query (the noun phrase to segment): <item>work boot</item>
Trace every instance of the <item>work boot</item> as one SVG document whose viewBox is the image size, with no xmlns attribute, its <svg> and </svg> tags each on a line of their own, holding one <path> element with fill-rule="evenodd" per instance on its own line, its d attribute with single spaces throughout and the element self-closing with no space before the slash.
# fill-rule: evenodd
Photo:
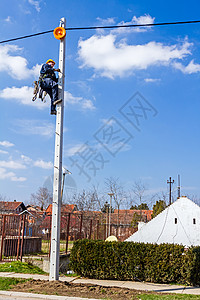
<svg viewBox="0 0 200 300">
<path fill-rule="evenodd" d="M 59 100 L 56 100 L 53 102 L 53 106 L 54 105 L 58 104 L 62 102 L 62 99 L 57 99 Z"/>
<path fill-rule="evenodd" d="M 52 110 L 51 113 L 51 115 L 56 115 L 57 111 L 56 113 L 56 110 Z"/>
</svg>

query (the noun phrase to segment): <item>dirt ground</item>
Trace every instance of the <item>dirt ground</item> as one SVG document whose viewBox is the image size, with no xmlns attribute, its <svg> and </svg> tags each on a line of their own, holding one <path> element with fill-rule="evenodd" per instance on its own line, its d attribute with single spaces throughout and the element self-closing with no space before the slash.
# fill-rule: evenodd
<svg viewBox="0 0 200 300">
<path fill-rule="evenodd" d="M 24 283 L 19 284 L 12 288 L 13 291 L 27 292 L 32 293 L 36 293 L 54 295 L 90 298 L 116 300 L 132 300 L 139 299 L 138 296 L 142 293 L 146 293 L 148 292 L 137 291 L 128 289 L 124 289 L 115 287 L 106 287 L 88 284 L 80 284 L 70 283 L 58 281 L 49 281 L 35 280 L 31 280 Z"/>
</svg>

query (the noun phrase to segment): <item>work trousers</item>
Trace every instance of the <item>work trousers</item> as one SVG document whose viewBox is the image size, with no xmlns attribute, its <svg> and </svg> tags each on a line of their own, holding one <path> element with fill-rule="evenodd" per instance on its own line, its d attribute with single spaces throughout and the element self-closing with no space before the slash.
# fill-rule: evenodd
<svg viewBox="0 0 200 300">
<path fill-rule="evenodd" d="M 45 78 L 41 81 L 40 85 L 42 89 L 48 93 L 51 99 L 51 111 L 55 111 L 56 106 L 52 104 L 56 100 L 58 100 L 58 83 L 53 80 L 50 78 Z"/>
</svg>

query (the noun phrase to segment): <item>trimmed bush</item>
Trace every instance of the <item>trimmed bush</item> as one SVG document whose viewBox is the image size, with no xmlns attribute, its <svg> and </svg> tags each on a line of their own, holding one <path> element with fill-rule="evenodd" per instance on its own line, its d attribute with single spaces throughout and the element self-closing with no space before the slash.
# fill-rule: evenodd
<svg viewBox="0 0 200 300">
<path fill-rule="evenodd" d="M 200 247 L 192 247 L 186 250 L 181 245 L 167 244 L 163 244 L 159 245 L 129 242 L 112 242 L 96 241 L 84 239 L 76 241 L 73 246 L 70 257 L 70 264 L 73 271 L 82 276 L 91 278 L 102 279 L 129 280 L 135 280 L 159 283 L 176 283 L 194 285 L 200 285 Z"/>
</svg>

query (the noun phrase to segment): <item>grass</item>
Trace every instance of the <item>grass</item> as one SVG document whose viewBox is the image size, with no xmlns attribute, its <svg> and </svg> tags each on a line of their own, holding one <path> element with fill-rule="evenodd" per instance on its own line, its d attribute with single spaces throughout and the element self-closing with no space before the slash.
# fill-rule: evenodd
<svg viewBox="0 0 200 300">
<path fill-rule="evenodd" d="M 47 273 L 40 269 L 40 268 L 29 263 L 23 263 L 20 261 L 12 261 L 14 262 L 4 263 L 0 264 L 0 272 L 13 272 L 17 273 L 34 274 L 47 274 Z"/>
<path fill-rule="evenodd" d="M 139 298 L 137 299 L 146 300 L 160 300 L 158 299 L 165 300 L 188 300 L 192 299 L 190 300 L 200 299 L 200 295 L 188 295 L 184 294 L 178 295 L 180 294 L 173 295 L 175 294 L 171 295 L 162 295 L 146 294 L 141 294 L 137 296 Z"/>
<path fill-rule="evenodd" d="M 48 254 L 49 253 L 50 241 L 48 240 L 42 240 L 42 247 L 41 251 L 42 250 L 41 252 L 44 254 Z M 66 242 L 65 240 L 61 240 L 60 243 L 60 252 L 65 252 L 66 248 Z M 68 244 L 68 250 L 70 250 L 73 246 L 73 241 L 69 241 Z"/>
<path fill-rule="evenodd" d="M 8 290 L 12 288 L 19 283 L 22 283 L 27 281 L 31 279 L 26 279 L 10 278 L 4 278 L 0 277 L 0 290 Z"/>
</svg>

